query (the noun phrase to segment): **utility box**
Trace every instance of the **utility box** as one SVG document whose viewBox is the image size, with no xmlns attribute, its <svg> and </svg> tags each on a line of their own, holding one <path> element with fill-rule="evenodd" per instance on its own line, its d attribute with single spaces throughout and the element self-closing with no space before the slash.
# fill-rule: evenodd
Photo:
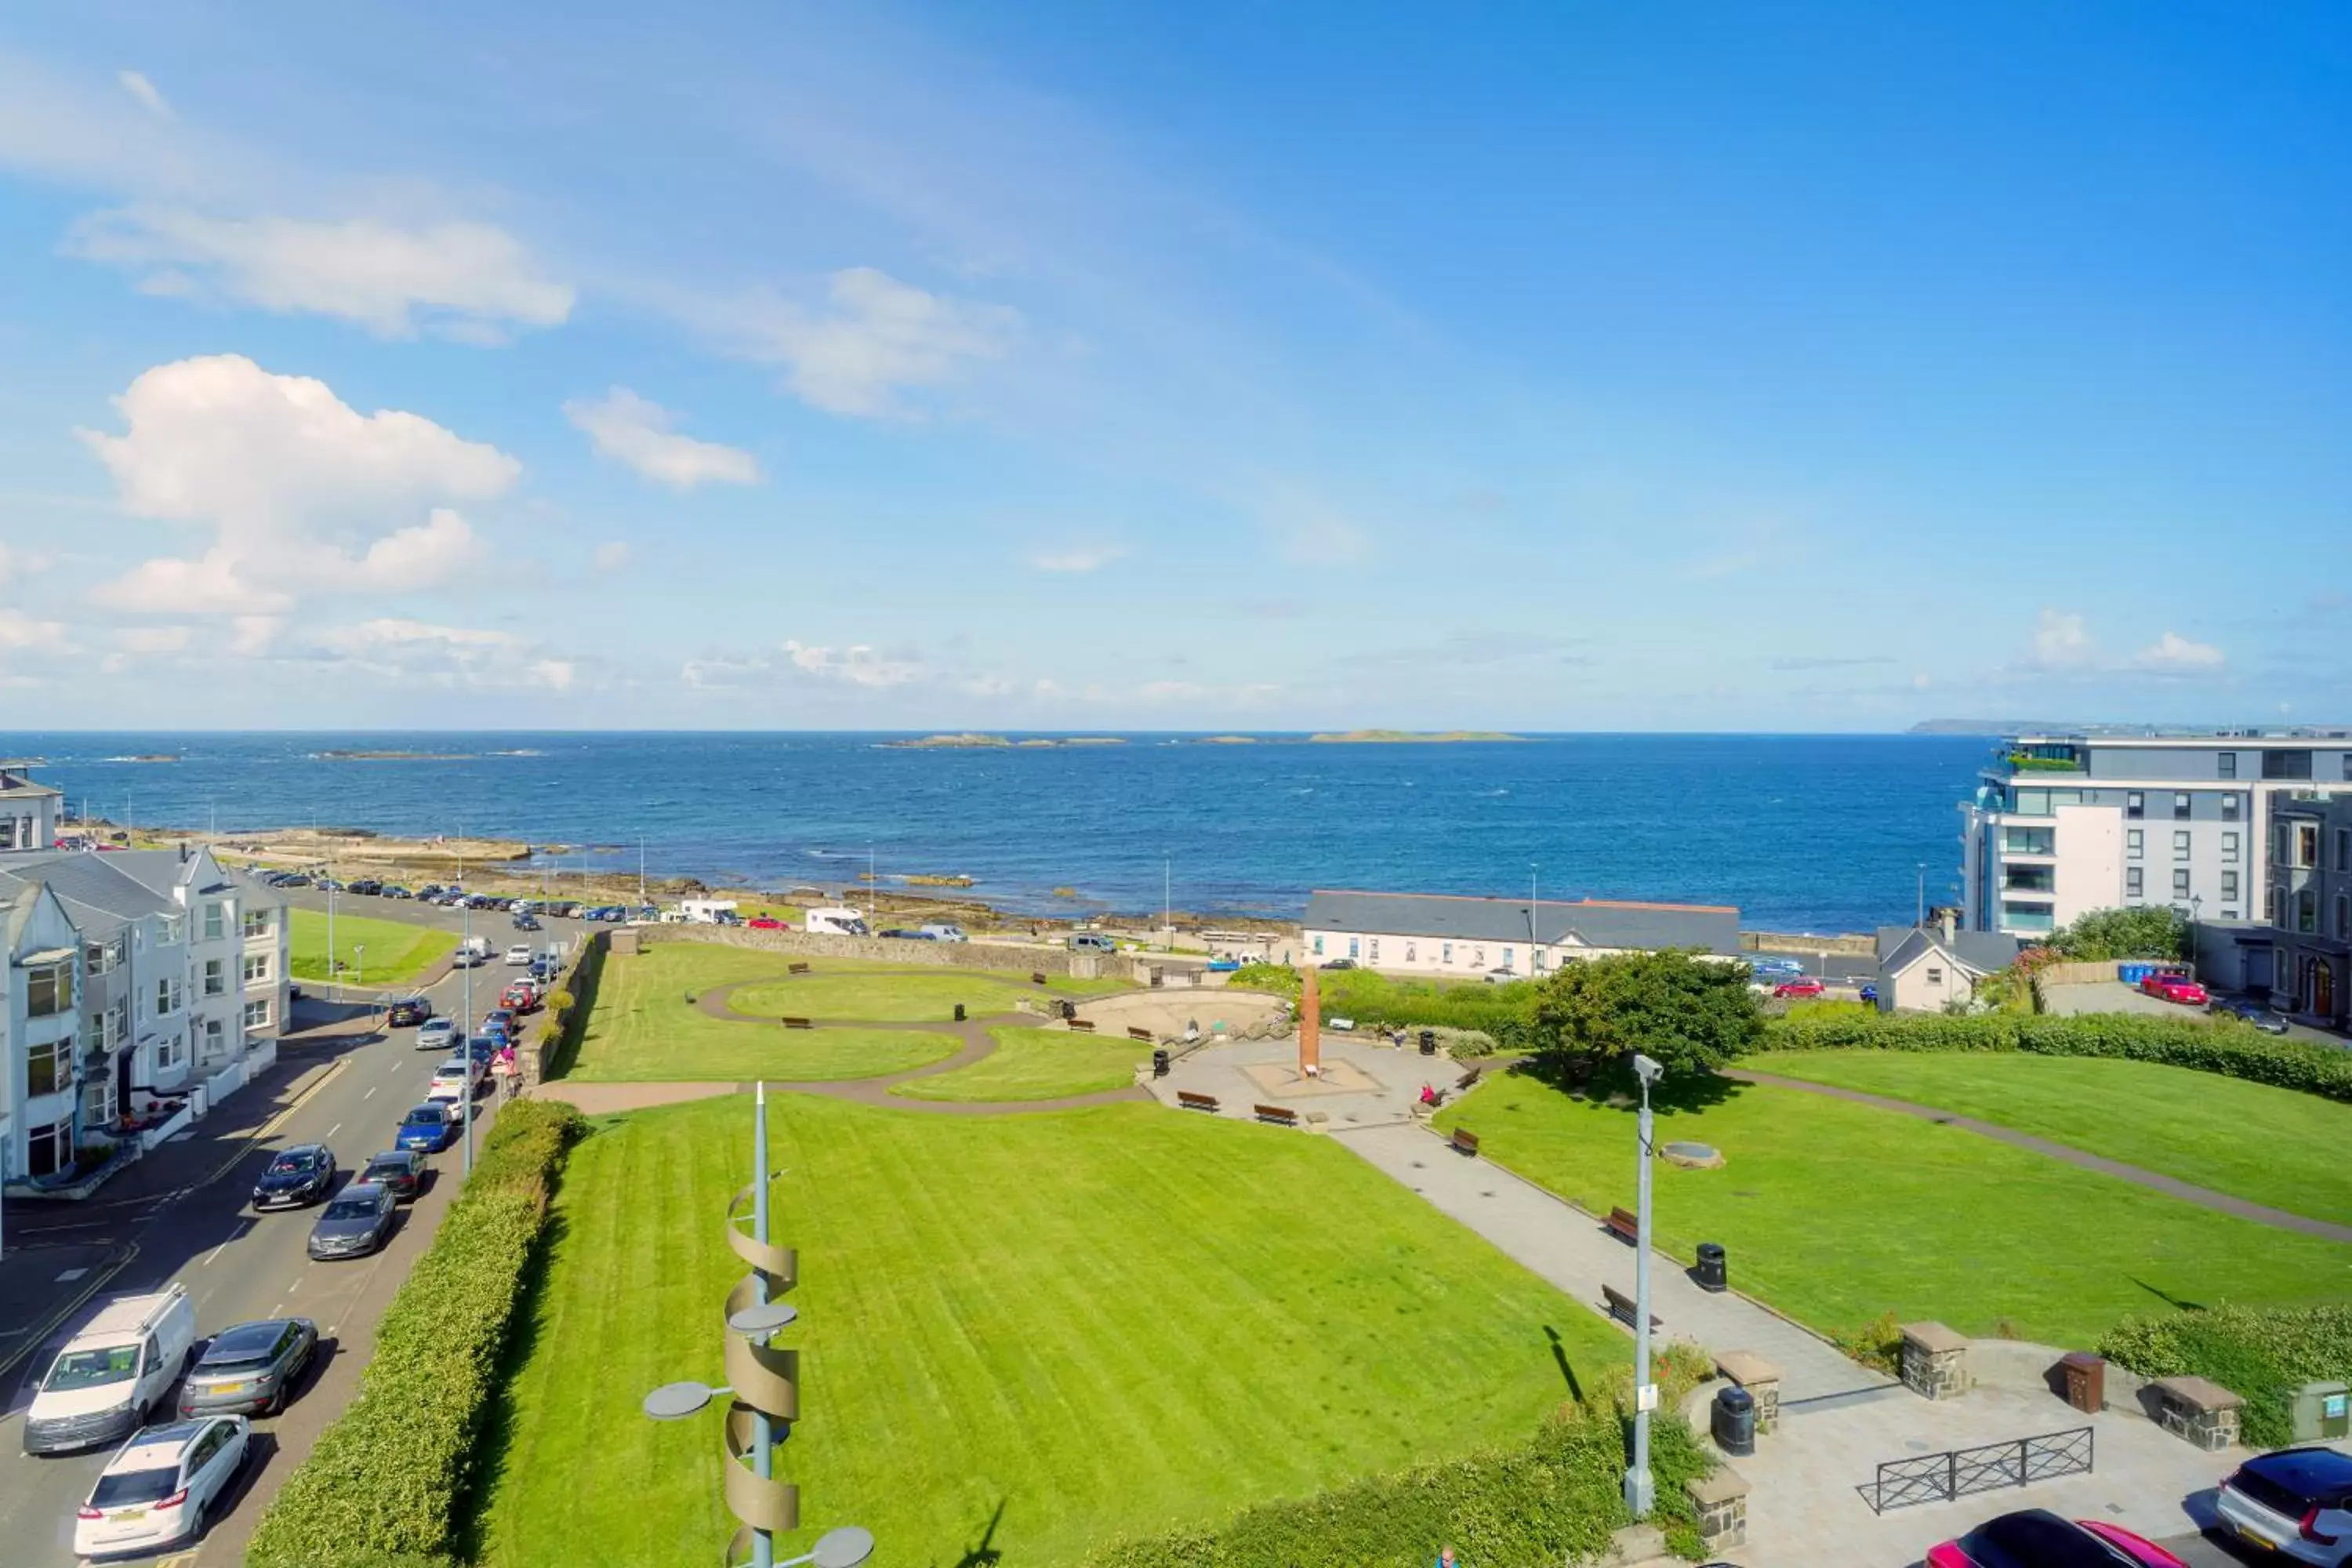
<svg viewBox="0 0 2352 1568">
<path fill-rule="evenodd" d="M 2344 1382 L 2308 1382 L 2294 1393 L 2292 1405 L 2292 1436 L 2295 1443 L 2330 1440 L 2352 1436 L 2352 1392 Z"/>
<path fill-rule="evenodd" d="M 2078 1411 L 2095 1414 L 2105 1409 L 2104 1382 L 2106 1362 L 2092 1352 L 2074 1352 L 2061 1358 L 2066 1402 Z"/>
</svg>

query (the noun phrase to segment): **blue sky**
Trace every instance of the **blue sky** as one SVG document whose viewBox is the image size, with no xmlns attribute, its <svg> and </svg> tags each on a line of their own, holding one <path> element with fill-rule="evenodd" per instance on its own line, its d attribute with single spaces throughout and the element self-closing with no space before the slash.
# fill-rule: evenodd
<svg viewBox="0 0 2352 1568">
<path fill-rule="evenodd" d="M 1355 724 L 1579 729 L 1888 730 L 1936 716 L 2190 721 L 2344 720 L 2352 665 L 2352 15 L 2337 5 L 412 5 L 310 8 L 183 1 L 44 7 L 0 31 L 0 718 L 23 726 L 1297 728 Z"/>
</svg>

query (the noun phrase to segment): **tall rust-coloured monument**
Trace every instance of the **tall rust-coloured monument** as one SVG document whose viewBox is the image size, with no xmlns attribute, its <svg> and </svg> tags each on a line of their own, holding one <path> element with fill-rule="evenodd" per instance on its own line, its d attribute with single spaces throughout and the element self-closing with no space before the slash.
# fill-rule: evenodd
<svg viewBox="0 0 2352 1568">
<path fill-rule="evenodd" d="M 1318 969 L 1310 965 L 1304 970 L 1298 1024 L 1298 1067 L 1301 1078 L 1319 1076 L 1319 993 Z"/>
</svg>

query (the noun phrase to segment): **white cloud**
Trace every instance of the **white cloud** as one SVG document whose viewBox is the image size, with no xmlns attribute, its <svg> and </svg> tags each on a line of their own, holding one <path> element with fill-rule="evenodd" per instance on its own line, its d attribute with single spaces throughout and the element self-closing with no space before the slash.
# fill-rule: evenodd
<svg viewBox="0 0 2352 1568">
<path fill-rule="evenodd" d="M 316 379 L 273 374 L 242 356 L 224 355 L 170 363 L 144 372 L 115 403 L 127 426 L 123 434 L 80 433 L 113 475 L 123 507 L 133 515 L 199 525 L 214 531 L 210 546 L 195 557 L 151 559 L 93 593 L 94 601 L 112 608 L 147 613 L 267 616 L 291 609 L 299 593 L 402 593 L 438 586 L 481 559 L 479 543 L 465 518 L 434 500 L 494 499 L 513 486 L 521 466 L 492 446 L 467 441 L 415 414 L 387 410 L 362 416 Z M 400 523 L 425 508 L 422 521 Z"/>
<path fill-rule="evenodd" d="M 2084 617 L 2079 613 L 2063 613 L 2046 607 L 2040 612 L 2032 642 L 2032 661 L 2046 668 L 2076 668 L 2089 663 L 2096 657 L 2095 646 L 2085 626 Z"/>
<path fill-rule="evenodd" d="M 577 671 L 573 660 L 542 658 L 531 662 L 527 672 L 530 683 L 560 691 L 569 690 L 573 685 Z"/>
<path fill-rule="evenodd" d="M 185 651 L 190 642 L 193 628 L 184 625 L 128 627 L 121 628 L 112 633 L 116 647 L 128 653 L 153 655 Z"/>
<path fill-rule="evenodd" d="M 54 563 L 54 557 L 47 552 L 25 552 L 0 542 L 0 584 L 5 584 L 22 576 L 36 575 L 48 571 Z"/>
<path fill-rule="evenodd" d="M 1007 307 L 959 301 L 902 283 L 874 268 L 854 268 L 832 275 L 824 308 L 816 310 L 767 290 L 714 309 L 698 303 L 687 308 L 689 317 L 732 352 L 751 359 L 787 366 L 786 385 L 800 399 L 827 412 L 861 416 L 907 416 L 910 412 L 896 395 L 902 390 L 944 386 L 971 362 L 1003 357 L 1021 327 L 1020 314 Z"/>
<path fill-rule="evenodd" d="M 1123 547 L 1112 544 L 1081 544 L 1062 549 L 1040 551 L 1030 555 L 1029 563 L 1034 569 L 1047 573 L 1080 574 L 1092 573 L 1124 558 L 1128 552 Z"/>
<path fill-rule="evenodd" d="M 214 295 L 281 313 L 320 314 L 356 322 L 384 337 L 409 338 L 423 329 L 467 341 L 497 341 L 509 326 L 554 326 L 568 319 L 575 296 L 572 286 L 548 277 L 524 244 L 497 226 L 451 220 L 412 228 L 367 216 L 312 221 L 276 216 L 220 217 L 173 205 L 138 204 L 82 219 L 67 242 L 68 254 L 142 272 L 141 288 L 153 293 Z"/>
<path fill-rule="evenodd" d="M 593 552 L 593 561 L 596 570 L 608 572 L 617 570 L 626 565 L 631 559 L 632 548 L 626 542 L 612 541 L 598 544 Z"/>
<path fill-rule="evenodd" d="M 383 653 L 406 648 L 491 649 L 521 647 L 524 640 L 517 634 L 490 629 L 457 627 L 401 617 L 380 617 L 320 633 L 319 642 L 327 648 L 349 654 Z"/>
<path fill-rule="evenodd" d="M 926 671 L 919 659 L 887 658 L 869 646 L 856 645 L 839 649 L 804 645 L 795 640 L 782 644 L 782 651 L 795 668 L 813 675 L 871 688 L 887 688 L 906 684 L 922 678 Z"/>
<path fill-rule="evenodd" d="M 124 69 L 118 72 L 117 79 L 123 89 L 149 113 L 159 119 L 168 121 L 174 118 L 171 106 L 152 82 L 142 73 L 134 69 Z"/>
<path fill-rule="evenodd" d="M 267 653 L 283 630 L 285 624 L 285 617 L 268 615 L 243 615 L 233 617 L 230 623 L 232 633 L 228 645 L 230 654 L 242 658 L 257 658 Z"/>
<path fill-rule="evenodd" d="M 2225 663 L 2225 655 L 2217 646 L 2195 642 L 2168 629 L 2156 643 L 2140 651 L 2134 662 L 2141 668 L 2157 670 L 2180 672 L 2214 669 Z"/>
<path fill-rule="evenodd" d="M 567 420 L 588 436 L 596 453 L 617 459 L 644 477 L 683 491 L 707 481 L 752 485 L 761 478 L 756 459 L 747 451 L 677 434 L 670 429 L 675 416 L 625 387 L 614 386 L 600 402 L 568 401 L 562 405 Z"/>
<path fill-rule="evenodd" d="M 34 617 L 23 610 L 12 607 L 0 607 L 0 650 L 29 650 L 51 648 L 62 651 L 66 641 L 66 629 L 60 622 Z"/>
<path fill-rule="evenodd" d="M 504 630 L 446 625 L 398 616 L 383 616 L 320 632 L 312 641 L 312 652 L 351 669 L 374 676 L 389 683 L 489 689 L 539 689 L 568 692 L 577 684 L 581 669 L 573 660 L 551 656 L 529 637 Z"/>
</svg>

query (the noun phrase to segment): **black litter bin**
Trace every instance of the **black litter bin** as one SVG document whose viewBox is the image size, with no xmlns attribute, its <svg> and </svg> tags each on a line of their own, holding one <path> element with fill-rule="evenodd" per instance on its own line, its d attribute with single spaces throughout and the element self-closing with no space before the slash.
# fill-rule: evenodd
<svg viewBox="0 0 2352 1568">
<path fill-rule="evenodd" d="M 966 1021 L 966 1007 L 964 1004 L 959 1003 L 954 1005 L 953 1020 L 959 1023 Z"/>
<path fill-rule="evenodd" d="M 1436 1051 L 1436 1038 L 1433 1030 L 1423 1029 L 1419 1036 L 1419 1053 L 1425 1056 L 1434 1056 Z"/>
<path fill-rule="evenodd" d="M 1727 1456 L 1743 1457 L 1753 1455 L 1756 1427 L 1754 1398 L 1747 1390 L 1737 1386 L 1727 1386 L 1717 1393 L 1711 1405 L 1711 1434 L 1717 1446 Z"/>
<path fill-rule="evenodd" d="M 1075 1002 L 1064 999 L 1060 1004 L 1061 1017 L 1066 1021 L 1074 1020 L 1076 1016 Z"/>
<path fill-rule="evenodd" d="M 1695 1281 L 1703 1289 L 1714 1292 L 1722 1292 L 1727 1289 L 1727 1271 L 1725 1248 L 1721 1244 L 1701 1242 L 1696 1248 L 1696 1263 L 1694 1271 Z"/>
<path fill-rule="evenodd" d="M 1156 1048 L 1152 1054 L 1152 1069 L 1154 1078 L 1165 1078 L 1170 1070 L 1171 1058 L 1170 1052 L 1164 1048 Z"/>
</svg>

